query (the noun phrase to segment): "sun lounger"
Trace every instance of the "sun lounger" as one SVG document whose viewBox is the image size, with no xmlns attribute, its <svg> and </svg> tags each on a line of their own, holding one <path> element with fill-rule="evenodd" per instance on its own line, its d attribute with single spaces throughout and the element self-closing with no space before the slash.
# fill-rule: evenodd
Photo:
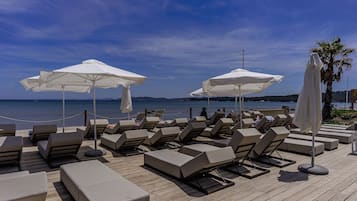
<svg viewBox="0 0 357 201">
<path fill-rule="evenodd" d="M 0 137 L 5 136 L 15 136 L 16 130 L 16 124 L 0 124 Z"/>
<path fill-rule="evenodd" d="M 239 114 L 238 114 L 234 112 L 231 112 L 227 114 L 226 118 L 230 118 L 235 122 L 237 122 L 239 119 Z"/>
<path fill-rule="evenodd" d="M 180 132 L 181 132 L 179 127 L 177 126 L 175 127 L 168 127 L 157 129 L 157 131 L 151 132 L 147 132 L 148 134 L 148 136 L 143 143 L 150 146 L 157 146 L 165 144 L 165 143 L 174 141 L 177 137 Z"/>
<path fill-rule="evenodd" d="M 246 129 L 236 129 L 233 133 L 232 138 L 217 140 L 214 141 L 214 146 L 219 147 L 232 147 L 235 154 L 236 158 L 233 164 L 223 168 L 229 171 L 251 179 L 269 172 L 269 170 L 255 166 L 253 163 L 249 164 L 244 163 L 247 160 L 249 160 L 249 156 L 252 150 L 256 144 L 260 139 L 261 133 L 254 128 L 250 128 Z M 181 148 L 183 153 L 190 153 L 190 155 L 195 155 L 198 153 L 210 150 L 212 146 L 205 144 L 194 144 L 192 145 L 188 145 Z"/>
<path fill-rule="evenodd" d="M 104 131 L 104 133 L 109 134 L 114 134 L 123 133 L 125 131 L 129 130 L 133 130 L 138 129 L 138 125 L 136 124 L 135 120 L 121 120 L 113 127 L 111 127 L 107 126 Z"/>
<path fill-rule="evenodd" d="M 21 169 L 21 162 L 20 164 L 23 145 L 23 138 L 20 136 L 7 136 L 3 137 L 0 137 L 0 164 L 14 164 L 18 165 L 19 169 Z"/>
<path fill-rule="evenodd" d="M 255 122 L 253 118 L 245 118 L 243 119 L 242 120 L 242 128 L 253 128 L 255 126 Z M 240 129 L 241 125 L 240 121 L 239 121 L 234 125 L 236 126 L 231 127 L 231 130 Z"/>
<path fill-rule="evenodd" d="M 149 201 L 150 199 L 148 193 L 136 185 L 126 179 L 102 163 L 96 160 L 92 160 L 81 162 L 62 165 L 60 169 L 60 179 L 61 181 L 72 196 L 74 200 L 79 201 L 127 201 Z"/>
<path fill-rule="evenodd" d="M 139 125 L 139 129 L 146 129 L 150 130 L 156 127 L 156 125 L 160 122 L 160 118 L 158 117 L 145 117 L 141 122 Z"/>
<path fill-rule="evenodd" d="M 353 136 L 352 134 L 348 134 L 335 132 L 319 131 L 316 136 L 329 138 L 338 139 L 340 144 L 341 143 L 347 144 L 352 143 Z M 312 135 L 311 131 L 308 133 L 304 133 L 299 130 L 301 129 L 290 129 L 291 133 L 301 134 L 305 134 Z"/>
<path fill-rule="evenodd" d="M 175 119 L 171 122 L 169 122 L 169 126 L 177 126 L 181 129 L 182 129 L 188 125 L 188 119 L 186 118 L 177 118 Z"/>
<path fill-rule="evenodd" d="M 128 130 L 121 134 L 112 134 L 114 135 L 103 134 L 102 138 L 101 139 L 101 144 L 115 151 L 122 151 L 124 154 L 129 155 L 140 153 L 142 153 L 138 148 L 148 137 L 148 131 L 145 129 L 140 129 L 138 130 Z M 130 152 L 130 151 L 134 151 L 135 152 Z"/>
<path fill-rule="evenodd" d="M 225 117 L 225 113 L 223 112 L 217 111 L 209 118 L 208 125 L 212 125 L 216 124 L 218 120 Z"/>
<path fill-rule="evenodd" d="M 32 141 L 34 145 L 35 143 L 36 145 L 37 141 L 43 140 L 47 140 L 50 134 L 53 133 L 57 133 L 57 125 L 53 124 L 54 125 L 34 125 L 32 131 L 29 132 L 29 136 L 31 141 Z"/>
<path fill-rule="evenodd" d="M 82 143 L 82 135 L 79 133 L 57 133 L 53 134 L 50 134 L 48 141 L 39 141 L 37 144 L 38 149 L 40 154 L 48 163 L 51 167 L 55 167 L 52 162 L 56 159 L 62 159 L 60 158 L 70 157 L 74 158 L 78 160 L 77 155 L 77 154 Z"/>
<path fill-rule="evenodd" d="M 190 122 L 181 132 L 176 139 L 176 141 L 183 142 L 191 141 L 194 137 L 195 138 L 201 134 L 206 127 L 206 123 L 204 122 Z"/>
<path fill-rule="evenodd" d="M 201 134 L 202 136 L 211 137 L 219 137 L 220 134 L 229 134 L 231 133 L 230 128 L 233 124 L 234 123 L 232 119 L 228 118 L 220 118 L 222 119 L 218 120 L 216 124 L 212 127 L 205 128 L 203 132 Z"/>
<path fill-rule="evenodd" d="M 312 141 L 301 140 L 288 138 L 286 139 L 285 139 L 283 143 L 279 146 L 279 150 L 296 153 L 300 154 L 312 156 Z M 315 148 L 314 146 L 315 151 L 315 155 L 318 155 L 323 153 L 325 148 L 323 143 L 315 142 Z"/>
<path fill-rule="evenodd" d="M 284 114 L 279 114 L 275 116 L 273 122 L 272 121 L 270 126 L 273 127 L 286 126 L 288 122 L 288 117 Z"/>
<path fill-rule="evenodd" d="M 251 154 L 251 158 L 257 161 L 275 166 L 280 167 L 284 167 L 295 163 L 295 161 L 278 157 L 272 156 L 272 155 L 289 135 L 289 131 L 284 127 L 271 127 L 268 132 L 262 136 L 260 140 L 256 145 L 253 150 Z"/>
<path fill-rule="evenodd" d="M 258 117 L 261 117 L 265 115 L 259 111 L 249 111 L 250 115 L 251 113 L 251 119 L 252 117 L 255 121 Z"/>
<path fill-rule="evenodd" d="M 47 180 L 47 175 L 45 172 L 29 173 L 29 171 L 22 171 L 18 172 L 0 175 L 0 200 L 13 201 L 45 201 L 47 196 L 48 187 Z"/>
<path fill-rule="evenodd" d="M 353 130 L 341 130 L 337 129 L 325 128 L 321 127 L 323 128 L 320 128 L 320 131 L 324 131 L 338 133 L 353 134 L 355 134 L 355 131 Z"/>
<path fill-rule="evenodd" d="M 337 149 L 338 147 L 338 143 L 339 143 L 338 139 L 327 138 L 323 137 L 315 137 L 315 141 L 318 142 L 323 143 L 326 150 L 330 150 Z M 288 138 L 293 139 L 301 140 L 312 141 L 312 136 L 300 134 L 296 134 L 290 133 L 288 137 Z"/>
<path fill-rule="evenodd" d="M 209 174 L 209 172 L 232 162 L 235 158 L 234 152 L 231 147 L 219 148 L 214 148 L 214 149 L 200 153 L 194 156 L 176 151 L 165 149 L 156 151 L 146 152 L 144 155 L 144 165 L 148 166 L 175 178 L 207 194 L 208 194 L 235 184 L 233 182 L 223 178 Z M 215 185 L 209 184 L 213 181 Z"/>
<path fill-rule="evenodd" d="M 77 132 L 82 134 L 83 137 L 90 138 L 94 138 L 94 119 L 91 119 L 85 130 L 79 129 L 77 127 Z M 96 119 L 96 133 L 98 138 L 99 138 L 106 128 L 109 123 L 110 122 L 106 119 Z"/>
</svg>

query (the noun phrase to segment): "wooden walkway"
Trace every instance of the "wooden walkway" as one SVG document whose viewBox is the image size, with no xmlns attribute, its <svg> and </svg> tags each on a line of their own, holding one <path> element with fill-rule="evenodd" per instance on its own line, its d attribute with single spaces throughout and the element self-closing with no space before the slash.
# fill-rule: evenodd
<svg viewBox="0 0 357 201">
<path fill-rule="evenodd" d="M 328 168 L 331 174 L 325 176 L 313 176 L 297 172 L 297 166 L 302 163 L 310 163 L 310 157 L 284 152 L 280 152 L 283 157 L 295 160 L 298 163 L 282 169 L 274 167 L 268 168 L 272 171 L 265 175 L 250 180 L 224 171 L 220 173 L 235 182 L 234 186 L 222 190 L 209 195 L 205 195 L 178 181 L 149 168 L 143 167 L 143 155 L 139 155 L 126 157 L 119 154 L 108 151 L 106 155 L 98 159 L 129 180 L 150 193 L 150 200 L 155 201 L 178 200 L 176 201 L 195 200 L 223 200 L 246 201 L 250 200 L 259 201 L 267 200 L 271 201 L 286 200 L 292 201 L 309 200 L 328 200 L 335 201 L 342 200 L 357 201 L 357 156 L 349 155 L 351 149 L 351 145 L 344 145 L 340 144 L 338 150 L 327 151 L 323 154 L 316 157 L 317 163 Z M 49 186 L 49 190 L 47 198 L 48 201 L 67 200 L 65 201 L 73 200 L 63 185 L 59 180 L 59 169 L 50 169 L 38 153 L 37 148 L 31 145 L 27 138 L 25 138 L 25 147 L 23 153 L 22 164 L 22 168 L 31 172 L 46 171 L 48 176 Z M 84 157 L 84 152 L 92 147 L 94 141 L 85 141 L 81 147 L 79 156 L 83 160 L 90 160 Z M 1 168 L 0 173 L 8 172 L 10 168 Z M 26 131 L 21 131 L 16 134 L 25 136 Z"/>
</svg>

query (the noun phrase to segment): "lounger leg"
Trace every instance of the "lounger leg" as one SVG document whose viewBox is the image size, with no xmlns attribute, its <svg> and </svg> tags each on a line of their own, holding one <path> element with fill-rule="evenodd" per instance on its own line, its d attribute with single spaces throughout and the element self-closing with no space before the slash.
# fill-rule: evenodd
<svg viewBox="0 0 357 201">
<path fill-rule="evenodd" d="M 184 183 L 206 194 L 209 194 L 234 185 L 234 182 L 224 178 L 220 177 L 207 173 L 200 175 L 185 180 Z M 204 183 L 199 180 L 203 180 L 205 179 L 210 181 Z M 211 184 L 211 185 L 209 184 L 210 182 Z"/>
</svg>

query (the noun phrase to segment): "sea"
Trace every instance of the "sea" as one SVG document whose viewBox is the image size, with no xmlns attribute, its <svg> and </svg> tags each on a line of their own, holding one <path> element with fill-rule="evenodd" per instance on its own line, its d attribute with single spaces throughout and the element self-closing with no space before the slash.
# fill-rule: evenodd
<svg viewBox="0 0 357 201">
<path fill-rule="evenodd" d="M 129 113 L 121 113 L 120 108 L 120 100 L 96 100 L 97 118 L 104 118 L 109 119 L 110 123 L 115 123 L 122 119 L 135 118 L 138 113 L 146 111 L 159 110 L 165 110 L 161 119 L 168 120 L 180 117 L 190 117 L 190 109 L 191 107 L 193 117 L 199 115 L 203 107 L 206 107 L 209 115 L 213 114 L 218 109 L 225 109 L 226 112 L 234 111 L 235 107 L 234 101 L 209 101 L 211 102 L 183 99 L 133 99 L 133 111 Z M 58 127 L 62 127 L 62 100 L 0 100 L 0 124 L 15 123 L 17 129 L 30 129 L 33 125 L 44 124 L 57 124 Z M 65 105 L 65 126 L 84 126 L 84 111 L 88 112 L 88 119 L 93 118 L 93 104 L 92 100 L 66 100 Z M 243 103 L 244 110 L 253 109 L 259 109 L 280 108 L 284 106 L 294 109 L 297 102 L 281 102 L 259 101 L 249 101 Z M 344 107 L 345 103 L 333 103 L 338 107 Z"/>
</svg>

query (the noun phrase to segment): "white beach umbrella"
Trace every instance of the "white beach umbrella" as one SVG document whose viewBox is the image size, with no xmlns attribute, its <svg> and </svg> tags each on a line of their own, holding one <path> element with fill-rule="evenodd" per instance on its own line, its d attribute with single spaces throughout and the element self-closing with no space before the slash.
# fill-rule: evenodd
<svg viewBox="0 0 357 201">
<path fill-rule="evenodd" d="M 121 85 L 122 86 L 127 87 L 133 84 L 139 84 L 143 83 L 146 77 L 141 75 L 117 68 L 106 64 L 98 60 L 90 59 L 91 60 L 86 60 L 79 64 L 55 70 L 51 72 L 42 71 L 40 74 L 40 80 L 48 86 L 51 86 L 65 83 L 72 86 L 86 86 L 90 87 L 93 91 L 93 102 L 94 124 L 94 132 L 95 150 L 86 152 L 86 156 L 99 156 L 103 154 L 103 152 L 97 149 L 96 117 L 96 92 L 95 88 L 115 88 Z"/>
<path fill-rule="evenodd" d="M 262 91 L 273 84 L 275 82 L 281 81 L 284 77 L 280 75 L 276 75 L 261 73 L 254 72 L 239 68 L 228 73 L 208 79 L 208 80 L 203 82 L 202 86 L 204 92 L 210 94 L 216 94 L 222 96 L 228 96 L 235 97 L 235 109 L 237 113 L 237 97 L 239 97 L 240 107 L 240 111 L 242 111 L 242 96 L 244 95 L 261 92 Z M 239 116 L 242 117 L 242 115 Z"/>
<path fill-rule="evenodd" d="M 65 92 L 72 92 L 85 93 L 85 92 L 89 93 L 90 91 L 90 87 L 82 86 L 69 86 L 64 84 L 60 85 L 53 85 L 50 87 L 45 85 L 41 85 L 40 78 L 40 76 L 32 76 L 34 77 L 29 77 L 22 80 L 20 82 L 26 90 L 31 90 L 35 92 L 44 92 L 57 91 L 61 91 L 62 93 L 62 124 L 63 128 L 62 130 L 64 134 L 65 122 Z"/>
<path fill-rule="evenodd" d="M 305 72 L 304 79 L 304 84 L 302 90 L 299 95 L 297 104 L 295 112 L 294 124 L 298 126 L 302 132 L 307 132 L 312 131 L 312 157 L 311 164 L 304 164 L 299 166 L 299 170 L 303 172 L 315 174 L 328 174 L 328 170 L 325 168 L 314 163 L 315 151 L 314 145 L 315 143 L 315 135 L 320 129 L 322 119 L 321 104 L 321 77 L 320 72 L 323 64 L 319 57 L 318 53 L 312 53 L 309 58 Z"/>
</svg>

